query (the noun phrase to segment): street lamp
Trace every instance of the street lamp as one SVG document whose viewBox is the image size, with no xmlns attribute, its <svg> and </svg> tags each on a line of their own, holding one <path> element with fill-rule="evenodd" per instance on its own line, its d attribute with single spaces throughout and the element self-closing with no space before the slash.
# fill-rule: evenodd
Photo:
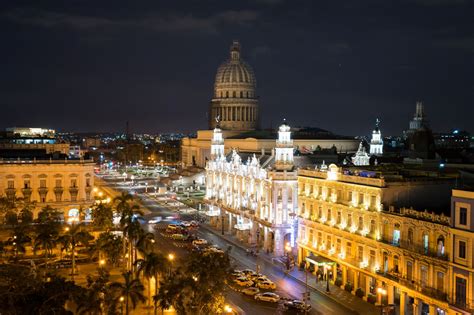
<svg viewBox="0 0 474 315">
<path fill-rule="evenodd" d="M 106 262 L 105 259 L 101 259 L 100 261 L 99 259 L 99 265 L 102 269 L 104 267 Z"/>
<path fill-rule="evenodd" d="M 170 262 L 169 274 L 171 277 L 172 269 L 172 264 L 175 257 L 176 256 L 172 253 L 169 253 L 168 255 L 168 259 Z"/>
<path fill-rule="evenodd" d="M 121 306 L 121 314 L 123 315 L 123 306 L 124 302 L 123 304 L 124 300 L 124 297 L 122 296 L 121 295 L 119 299 Z"/>
<path fill-rule="evenodd" d="M 145 182 L 145 193 L 147 193 L 148 186 L 148 182 Z"/>
<path fill-rule="evenodd" d="M 231 306 L 227 304 L 224 306 L 224 313 L 229 313 L 229 314 L 233 313 L 233 310 Z"/>
<path fill-rule="evenodd" d="M 75 267 L 75 242 L 74 235 L 71 234 L 70 237 L 71 237 L 72 249 L 72 264 L 71 279 L 74 283 Z M 74 223 L 79 221 L 79 218 L 77 217 L 70 217 L 69 219 L 68 217 L 68 222 L 74 226 Z M 69 228 L 67 226 L 66 228 L 66 232 L 69 232 Z"/>
</svg>

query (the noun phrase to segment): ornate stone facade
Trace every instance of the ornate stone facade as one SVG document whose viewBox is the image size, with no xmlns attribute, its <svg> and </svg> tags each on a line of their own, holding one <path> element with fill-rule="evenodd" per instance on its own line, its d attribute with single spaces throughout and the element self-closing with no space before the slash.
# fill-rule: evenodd
<svg viewBox="0 0 474 315">
<path fill-rule="evenodd" d="M 233 149 L 229 161 L 223 152 L 223 142 L 221 130 L 216 126 L 211 147 L 212 159 L 208 161 L 206 168 L 206 199 L 209 208 L 207 214 L 211 219 L 211 224 L 235 234 L 242 240 L 279 256 L 284 254 L 285 244 L 289 243 L 294 247 L 296 235 L 296 192 L 297 178 L 292 163 L 293 149 L 288 125 L 284 124 L 280 127 L 280 131 L 276 149 L 274 169 L 265 169 L 254 154 L 248 157 L 247 161 L 243 161 L 238 152 Z"/>
<path fill-rule="evenodd" d="M 209 126 L 211 130 L 217 126 L 214 117 L 220 116 L 220 127 L 225 130 L 237 130 L 241 131 L 250 130 L 255 130 L 258 126 L 258 99 L 256 93 L 256 79 L 252 69 L 241 57 L 241 49 L 239 41 L 234 41 L 230 49 L 230 59 L 221 64 L 217 71 L 214 87 L 214 94 L 210 106 L 210 115 Z"/>
</svg>

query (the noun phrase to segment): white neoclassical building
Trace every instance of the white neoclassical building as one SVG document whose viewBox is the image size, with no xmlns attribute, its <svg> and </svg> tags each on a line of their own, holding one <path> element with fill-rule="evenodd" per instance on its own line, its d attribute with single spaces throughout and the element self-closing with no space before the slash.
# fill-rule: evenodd
<svg viewBox="0 0 474 315">
<path fill-rule="evenodd" d="M 211 147 L 211 157 L 206 166 L 206 201 L 209 207 L 207 213 L 210 218 L 211 224 L 222 229 L 222 233 L 227 232 L 236 235 L 243 241 L 273 253 L 278 256 L 284 255 L 286 245 L 294 246 L 296 238 L 297 177 L 293 161 L 293 143 L 289 126 L 284 122 L 279 129 L 276 147 L 271 155 L 242 154 L 234 150 L 227 157 L 224 153 L 224 140 L 218 123 L 214 130 Z"/>
</svg>

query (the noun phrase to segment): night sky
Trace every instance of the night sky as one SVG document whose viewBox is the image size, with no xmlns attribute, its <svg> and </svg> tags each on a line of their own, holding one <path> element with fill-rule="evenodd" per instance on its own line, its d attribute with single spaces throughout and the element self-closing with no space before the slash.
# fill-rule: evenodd
<svg viewBox="0 0 474 315">
<path fill-rule="evenodd" d="M 233 39 L 241 40 L 243 58 L 255 69 L 263 127 L 275 126 L 284 117 L 294 126 L 317 126 L 340 134 L 365 135 L 370 133 L 376 116 L 380 118 L 382 131 L 385 135 L 396 134 L 407 128 L 415 109 L 415 101 L 422 100 L 433 129 L 444 132 L 457 127 L 474 133 L 474 0 L 400 0 L 396 1 L 368 0 L 293 1 L 275 0 L 231 1 L 215 0 L 177 1 L 101 1 L 95 0 L 35 1 L 3 1 L 0 5 L 0 128 L 15 126 L 51 127 L 63 131 L 124 131 L 127 119 L 133 132 L 193 131 L 207 127 L 206 113 L 212 94 L 215 72 L 220 63 L 228 58 L 229 47 Z"/>
</svg>

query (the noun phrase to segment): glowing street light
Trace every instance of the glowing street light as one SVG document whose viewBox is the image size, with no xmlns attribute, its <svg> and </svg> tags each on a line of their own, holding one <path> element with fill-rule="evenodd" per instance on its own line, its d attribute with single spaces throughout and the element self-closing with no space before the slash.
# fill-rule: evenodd
<svg viewBox="0 0 474 315">
<path fill-rule="evenodd" d="M 224 306 L 224 312 L 227 313 L 233 313 L 233 310 L 231 306 L 227 304 Z"/>
</svg>

